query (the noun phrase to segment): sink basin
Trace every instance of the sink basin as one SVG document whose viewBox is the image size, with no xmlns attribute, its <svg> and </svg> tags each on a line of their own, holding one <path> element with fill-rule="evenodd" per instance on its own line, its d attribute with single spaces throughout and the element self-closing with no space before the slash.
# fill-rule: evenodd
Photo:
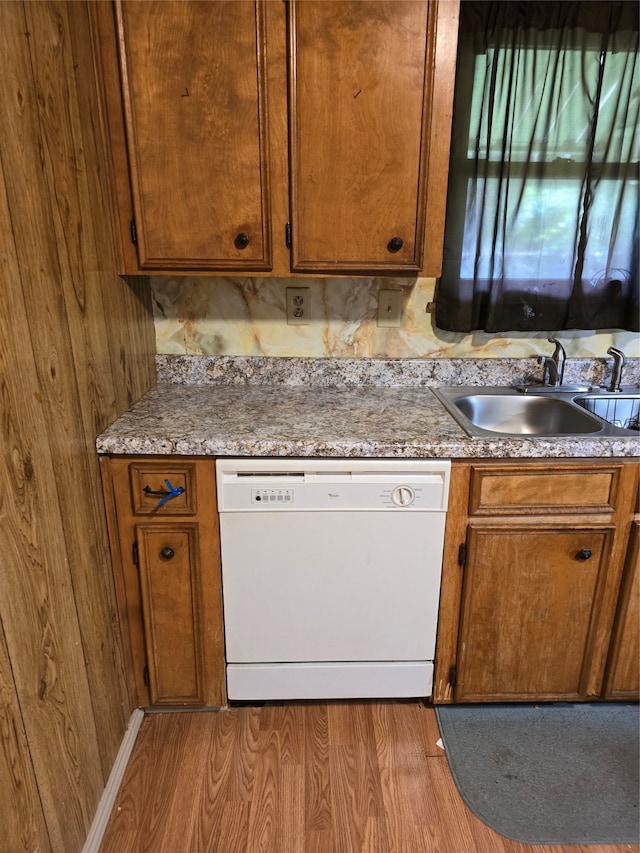
<svg viewBox="0 0 640 853">
<path fill-rule="evenodd" d="M 604 391 L 578 394 L 569 388 L 548 389 L 536 394 L 529 385 L 525 394 L 513 386 L 447 386 L 432 389 L 447 410 L 469 435 L 474 438 L 496 435 L 516 437 L 546 437 L 579 436 L 589 437 L 638 436 L 640 408 L 640 393 L 615 393 Z"/>
<path fill-rule="evenodd" d="M 640 415 L 640 394 L 619 394 L 612 393 L 605 395 L 592 395 L 575 397 L 573 402 L 618 428 L 640 431 L 639 419 Z"/>
<path fill-rule="evenodd" d="M 595 433 L 602 429 L 602 424 L 596 419 L 567 402 L 550 397 L 518 396 L 503 394 L 473 394 L 460 397 L 454 401 L 455 407 L 475 426 L 491 432 L 510 435 L 557 435 Z"/>
</svg>

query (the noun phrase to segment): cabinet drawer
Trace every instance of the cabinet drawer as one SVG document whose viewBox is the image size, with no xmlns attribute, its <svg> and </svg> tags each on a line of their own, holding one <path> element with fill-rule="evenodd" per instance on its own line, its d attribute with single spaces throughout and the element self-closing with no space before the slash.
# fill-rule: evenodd
<svg viewBox="0 0 640 853">
<path fill-rule="evenodd" d="M 532 466 L 514 465 L 496 466 L 494 462 L 490 465 L 472 465 L 469 501 L 469 514 L 477 516 L 512 515 L 550 515 L 584 513 L 611 513 L 615 512 L 620 475 L 622 466 L 614 464 L 596 465 L 545 464 Z"/>
<path fill-rule="evenodd" d="M 195 515 L 197 511 L 196 468 L 194 463 L 169 463 L 163 461 L 132 463 L 129 467 L 129 474 L 132 511 L 134 515 L 177 515 L 186 516 Z M 182 492 L 165 501 L 171 487 Z"/>
</svg>

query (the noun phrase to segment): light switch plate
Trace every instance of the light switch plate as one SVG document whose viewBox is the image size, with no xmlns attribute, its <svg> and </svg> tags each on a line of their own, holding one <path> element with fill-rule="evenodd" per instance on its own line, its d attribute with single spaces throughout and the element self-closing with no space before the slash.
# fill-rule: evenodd
<svg viewBox="0 0 640 853">
<path fill-rule="evenodd" d="M 378 301 L 377 326 L 382 327 L 399 327 L 401 323 L 402 301 L 402 291 L 398 290 L 379 290 Z"/>
</svg>

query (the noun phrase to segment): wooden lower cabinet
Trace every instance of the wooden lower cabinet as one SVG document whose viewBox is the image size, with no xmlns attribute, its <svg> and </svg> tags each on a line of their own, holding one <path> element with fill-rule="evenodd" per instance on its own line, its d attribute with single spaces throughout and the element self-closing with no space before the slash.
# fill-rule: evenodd
<svg viewBox="0 0 640 853">
<path fill-rule="evenodd" d="M 640 696 L 640 516 L 637 516 L 632 525 L 623 581 L 619 600 L 613 637 L 610 650 L 604 693 L 606 698 L 637 700 Z"/>
<path fill-rule="evenodd" d="M 445 541 L 433 702 L 576 701 L 596 698 L 635 699 L 639 692 L 639 601 L 638 551 L 640 516 L 635 516 L 639 467 L 634 460 L 593 460 L 453 461 Z M 207 457 L 101 457 L 121 629 L 132 707 L 206 707 L 226 704 L 220 551 L 214 460 Z"/>
<path fill-rule="evenodd" d="M 628 639 L 638 602 L 631 590 L 627 609 L 618 608 L 624 562 L 637 485 L 638 464 L 619 460 L 553 461 L 549 460 L 454 462 L 451 488 L 453 497 L 447 521 L 433 702 L 575 701 L 632 694 L 624 686 L 614 687 L 616 671 L 620 684 L 632 678 L 633 665 L 622 650 L 609 665 L 609 686 L 604 680 L 617 610 L 620 647 L 634 653 Z"/>
<path fill-rule="evenodd" d="M 160 524 L 136 525 L 143 620 L 147 659 L 150 700 L 153 705 L 170 704 L 205 704 L 205 683 L 203 653 L 199 615 L 201 611 L 201 590 L 197 524 Z"/>
<path fill-rule="evenodd" d="M 221 592 L 220 557 L 214 462 L 209 459 L 182 459 L 155 457 L 101 458 L 125 660 L 129 672 L 132 706 L 179 707 L 221 706 L 226 703 Z M 168 484 L 177 492 L 167 499 Z"/>
<path fill-rule="evenodd" d="M 605 580 L 610 556 L 613 530 L 555 529 L 547 525 L 514 527 L 469 527 L 467 542 L 468 553 L 463 595 L 456 689 L 457 701 L 478 701 L 489 695 L 496 700 L 558 699 L 564 700 L 585 698 L 590 645 L 594 640 L 594 622 L 597 612 L 594 607 Z"/>
</svg>

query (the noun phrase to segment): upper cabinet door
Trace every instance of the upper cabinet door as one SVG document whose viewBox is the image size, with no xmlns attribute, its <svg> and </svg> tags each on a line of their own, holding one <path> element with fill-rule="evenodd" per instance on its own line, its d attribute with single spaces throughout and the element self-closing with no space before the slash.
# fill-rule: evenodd
<svg viewBox="0 0 640 853">
<path fill-rule="evenodd" d="M 458 22 L 458 0 L 253 0 L 169 0 L 142 2 L 115 0 L 115 17 L 110 3 L 91 3 L 98 83 L 109 150 L 112 207 L 119 273 L 137 274 L 146 271 L 278 275 L 440 275 Z M 130 241 L 130 220 L 135 219 L 136 247 Z"/>
<path fill-rule="evenodd" d="M 321 2 L 293 2 L 289 4 L 289 124 L 291 170 L 292 270 L 299 271 L 357 273 L 393 272 L 410 276 L 422 268 L 426 209 L 432 76 L 434 68 L 435 5 L 422 0 L 325 0 Z"/>
<path fill-rule="evenodd" d="M 143 270 L 190 270 L 264 271 L 271 269 L 270 211 L 266 117 L 265 39 L 262 0 L 214 2 L 163 2 L 120 2 L 116 4 L 120 59 L 131 189 L 133 199 L 139 267 Z"/>
</svg>

